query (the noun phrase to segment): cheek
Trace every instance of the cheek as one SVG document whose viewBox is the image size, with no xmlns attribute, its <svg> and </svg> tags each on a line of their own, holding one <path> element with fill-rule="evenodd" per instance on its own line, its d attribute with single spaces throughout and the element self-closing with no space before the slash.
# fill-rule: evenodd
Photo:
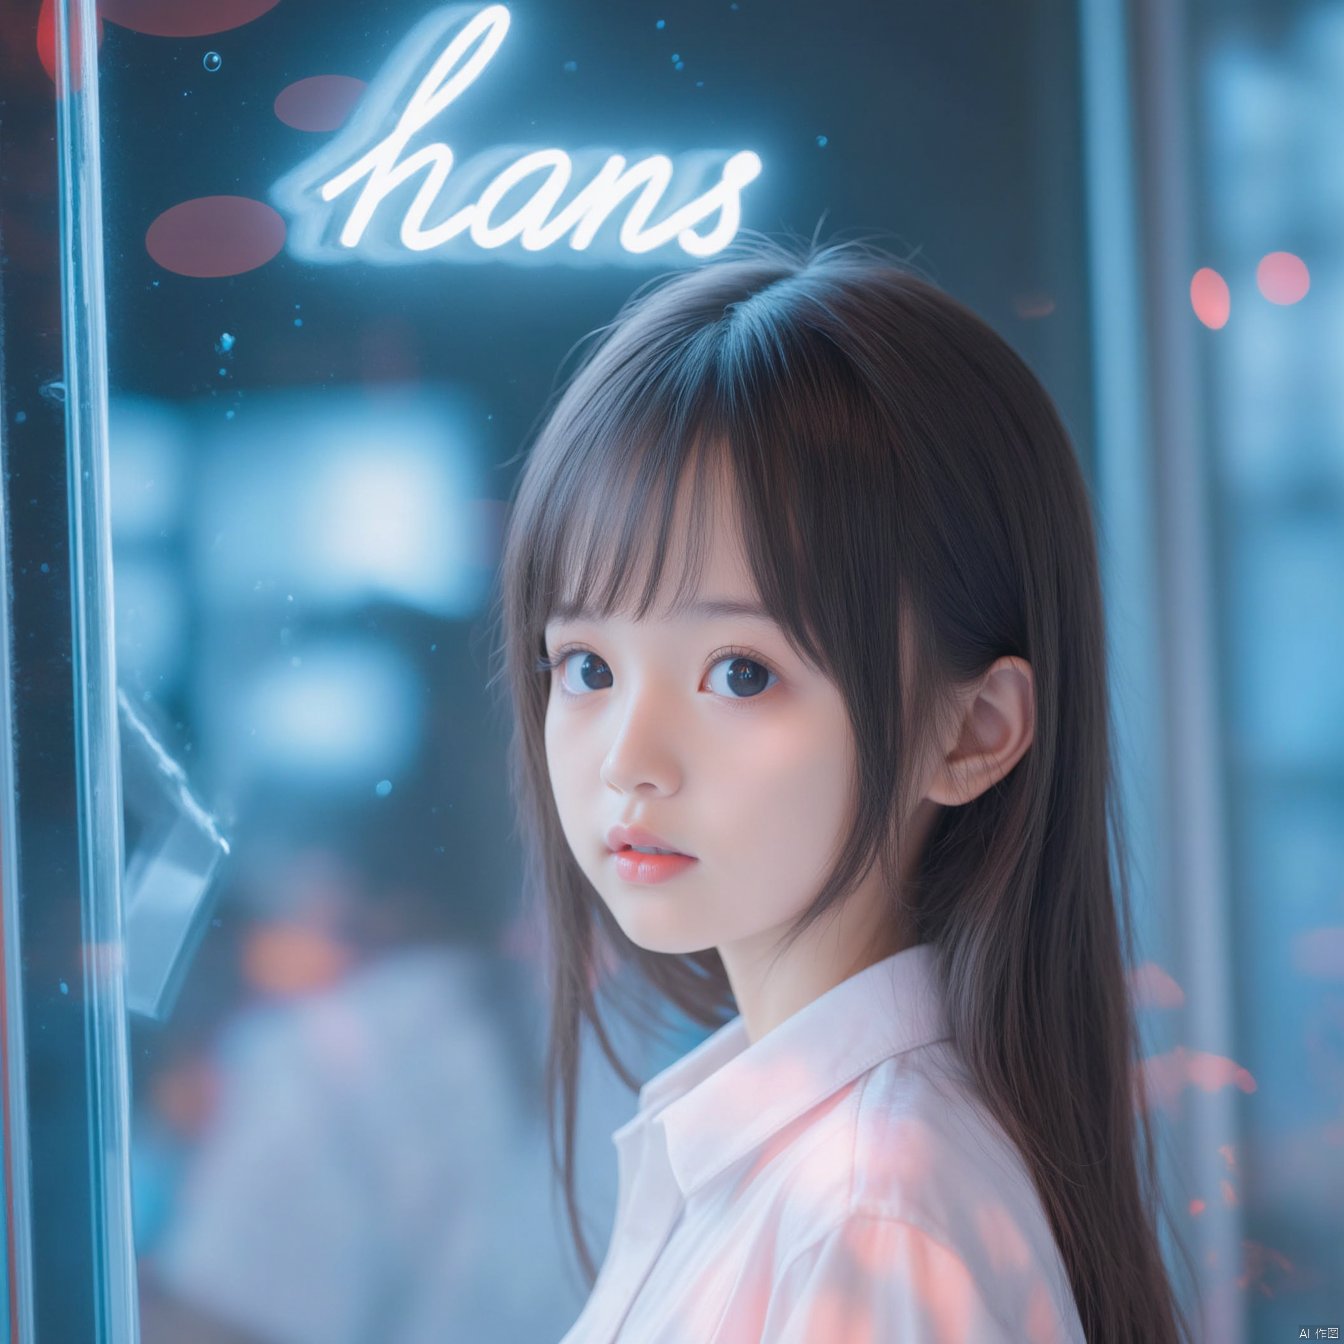
<svg viewBox="0 0 1344 1344">
<path fill-rule="evenodd" d="M 548 710 L 545 722 L 544 739 L 547 765 L 552 791 L 563 813 L 563 804 L 571 792 L 575 770 L 575 743 L 566 740 L 567 736 L 559 724 L 558 718 Z"/>
<path fill-rule="evenodd" d="M 566 724 L 562 715 L 553 714 L 548 710 L 545 726 L 545 750 L 551 790 L 563 828 L 573 844 L 575 839 L 575 827 L 584 821 L 580 814 L 589 779 L 596 768 L 589 759 L 591 748 L 582 735 Z"/>
<path fill-rule="evenodd" d="M 721 814 L 726 822 L 725 852 L 739 854 L 795 884 L 829 868 L 829 856 L 848 811 L 851 765 L 846 723 L 831 724 L 829 719 L 820 722 L 792 720 L 760 734 L 739 756 L 735 768 L 717 783 Z"/>
</svg>

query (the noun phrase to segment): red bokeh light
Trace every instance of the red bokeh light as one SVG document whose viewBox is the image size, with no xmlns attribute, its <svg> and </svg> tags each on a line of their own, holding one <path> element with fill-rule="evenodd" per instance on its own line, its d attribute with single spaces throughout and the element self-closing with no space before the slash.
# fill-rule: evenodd
<svg viewBox="0 0 1344 1344">
<path fill-rule="evenodd" d="M 242 968 L 245 980 L 254 990 L 276 997 L 306 996 L 332 985 L 342 978 L 354 964 L 355 955 L 352 949 L 323 929 L 296 923 L 274 922 L 258 925 L 249 932 L 243 951 Z"/>
<path fill-rule="evenodd" d="M 1191 281 L 1190 290 L 1191 304 L 1198 319 L 1206 326 L 1213 329 L 1220 329 L 1228 322 L 1230 314 L 1230 293 L 1227 283 L 1217 271 L 1206 267 L 1197 271 Z"/>
<path fill-rule="evenodd" d="M 276 6 L 280 0 L 98 0 L 99 13 L 110 22 L 143 34 L 167 37 L 199 37 L 235 29 L 256 19 Z"/>
<path fill-rule="evenodd" d="M 1134 1080 L 1136 1091 L 1142 1086 L 1148 1107 L 1173 1108 L 1187 1087 L 1196 1087 L 1209 1094 L 1232 1085 L 1247 1094 L 1257 1092 L 1257 1083 L 1249 1071 L 1229 1058 L 1208 1052 L 1188 1050 L 1179 1044 L 1172 1050 L 1146 1057 L 1142 1062 L 1142 1074 Z"/>
<path fill-rule="evenodd" d="M 1307 266 L 1301 258 L 1292 253 L 1280 251 L 1270 253 L 1263 257 L 1257 266 L 1256 277 L 1257 286 L 1264 297 L 1275 304 L 1290 305 L 1300 301 L 1307 293 L 1310 287 L 1310 279 Z"/>
<path fill-rule="evenodd" d="M 1130 974 L 1131 991 L 1137 1006 L 1167 1009 L 1179 1007 L 1185 1002 L 1185 994 L 1181 987 L 1163 968 L 1150 961 L 1141 964 L 1133 969 Z"/>
<path fill-rule="evenodd" d="M 151 223 L 146 234 L 146 248 L 152 258 L 165 269 L 181 275 L 200 278 L 216 278 L 240 274 L 266 264 L 282 249 L 287 234 L 283 219 L 275 210 L 262 202 L 239 196 L 208 196 L 185 201 L 166 210 Z"/>
<path fill-rule="evenodd" d="M 55 82 L 57 78 L 55 51 L 55 17 L 54 0 L 42 0 L 39 12 L 36 35 L 37 53 L 41 64 L 49 77 Z M 80 84 L 80 54 L 77 47 L 73 55 L 72 67 L 75 77 L 74 89 L 78 91 Z M 103 23 L 100 15 L 97 25 L 97 42 L 101 44 L 103 33 Z"/>
<path fill-rule="evenodd" d="M 303 131 L 320 132 L 334 131 L 344 124 L 365 90 L 365 81 L 343 75 L 319 75 L 300 80 L 284 88 L 275 99 L 274 108 L 276 116 L 287 125 Z"/>
</svg>

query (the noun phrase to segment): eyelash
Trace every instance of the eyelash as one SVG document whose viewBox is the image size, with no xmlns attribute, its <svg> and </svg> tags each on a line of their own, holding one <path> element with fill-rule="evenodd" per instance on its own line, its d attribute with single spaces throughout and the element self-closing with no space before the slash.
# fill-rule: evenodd
<svg viewBox="0 0 1344 1344">
<path fill-rule="evenodd" d="M 705 668 L 706 673 L 719 663 L 731 658 L 745 658 L 765 668 L 770 675 L 776 678 L 776 686 L 781 679 L 777 671 L 769 661 L 750 649 L 738 646 L 727 646 L 714 651 L 707 660 Z M 549 672 L 562 667 L 567 658 L 578 652 L 595 653 L 592 649 L 580 644 L 570 644 L 562 647 L 551 657 L 541 656 L 536 660 L 535 670 L 539 672 Z M 573 701 L 588 696 L 568 691 L 562 678 L 557 678 L 556 683 L 561 694 Z M 735 701 L 729 697 L 718 696 L 716 698 L 743 705 L 761 697 L 757 696 Z"/>
</svg>

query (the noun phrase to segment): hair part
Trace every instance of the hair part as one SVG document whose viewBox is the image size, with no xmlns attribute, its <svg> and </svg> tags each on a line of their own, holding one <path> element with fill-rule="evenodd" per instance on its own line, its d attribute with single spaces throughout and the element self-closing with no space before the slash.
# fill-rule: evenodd
<svg viewBox="0 0 1344 1344">
<path fill-rule="evenodd" d="M 588 1283 L 596 1271 L 581 1229 L 573 1180 L 580 1034 L 586 1020 L 613 1069 L 632 1090 L 639 1086 L 613 1048 L 596 1001 L 599 984 L 631 1018 L 641 1010 L 606 967 L 628 968 L 696 1024 L 717 1028 L 736 1010 L 719 952 L 650 953 L 626 937 L 570 853 L 550 791 L 544 736 L 549 684 L 536 670 L 545 625 L 565 603 L 644 616 L 660 590 L 678 503 L 689 490 L 687 564 L 673 587 L 673 607 L 693 594 L 703 560 L 706 490 L 732 490 L 744 552 L 762 603 L 800 655 L 835 683 L 849 712 L 856 760 L 849 833 L 837 843 L 833 870 L 779 946 L 780 952 L 846 899 L 876 862 L 896 918 L 934 948 L 954 1039 L 975 1086 L 1021 1152 L 1041 1196 L 1089 1339 L 1171 1342 L 1190 1334 L 1164 1270 L 1155 1229 L 1156 1169 L 1127 974 L 1134 939 L 1109 737 L 1102 601 L 1088 493 L 1069 439 L 1045 388 L 985 322 L 900 261 L 854 243 L 799 249 L 758 241 L 726 259 L 662 279 L 623 308 L 550 408 L 514 492 L 500 571 L 497 673 L 509 690 L 514 727 L 509 763 L 528 900 L 547 930 L 551 1019 L 546 1073 L 553 1160 Z M 906 883 L 900 880 L 919 770 L 959 692 L 1007 655 L 1030 663 L 1036 692 L 1033 744 L 1006 776 L 967 803 L 941 809 Z"/>
</svg>

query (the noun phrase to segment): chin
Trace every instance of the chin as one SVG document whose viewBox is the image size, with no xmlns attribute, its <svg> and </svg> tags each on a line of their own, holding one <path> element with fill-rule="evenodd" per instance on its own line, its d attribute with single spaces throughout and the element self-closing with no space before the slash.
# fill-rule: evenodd
<svg viewBox="0 0 1344 1344">
<path fill-rule="evenodd" d="M 693 932 L 667 925 L 661 926 L 657 920 L 639 918 L 623 919 L 617 916 L 617 920 L 626 937 L 635 945 L 648 952 L 669 955 L 687 955 L 708 950 L 717 945 L 713 940 L 695 936 Z"/>
</svg>

